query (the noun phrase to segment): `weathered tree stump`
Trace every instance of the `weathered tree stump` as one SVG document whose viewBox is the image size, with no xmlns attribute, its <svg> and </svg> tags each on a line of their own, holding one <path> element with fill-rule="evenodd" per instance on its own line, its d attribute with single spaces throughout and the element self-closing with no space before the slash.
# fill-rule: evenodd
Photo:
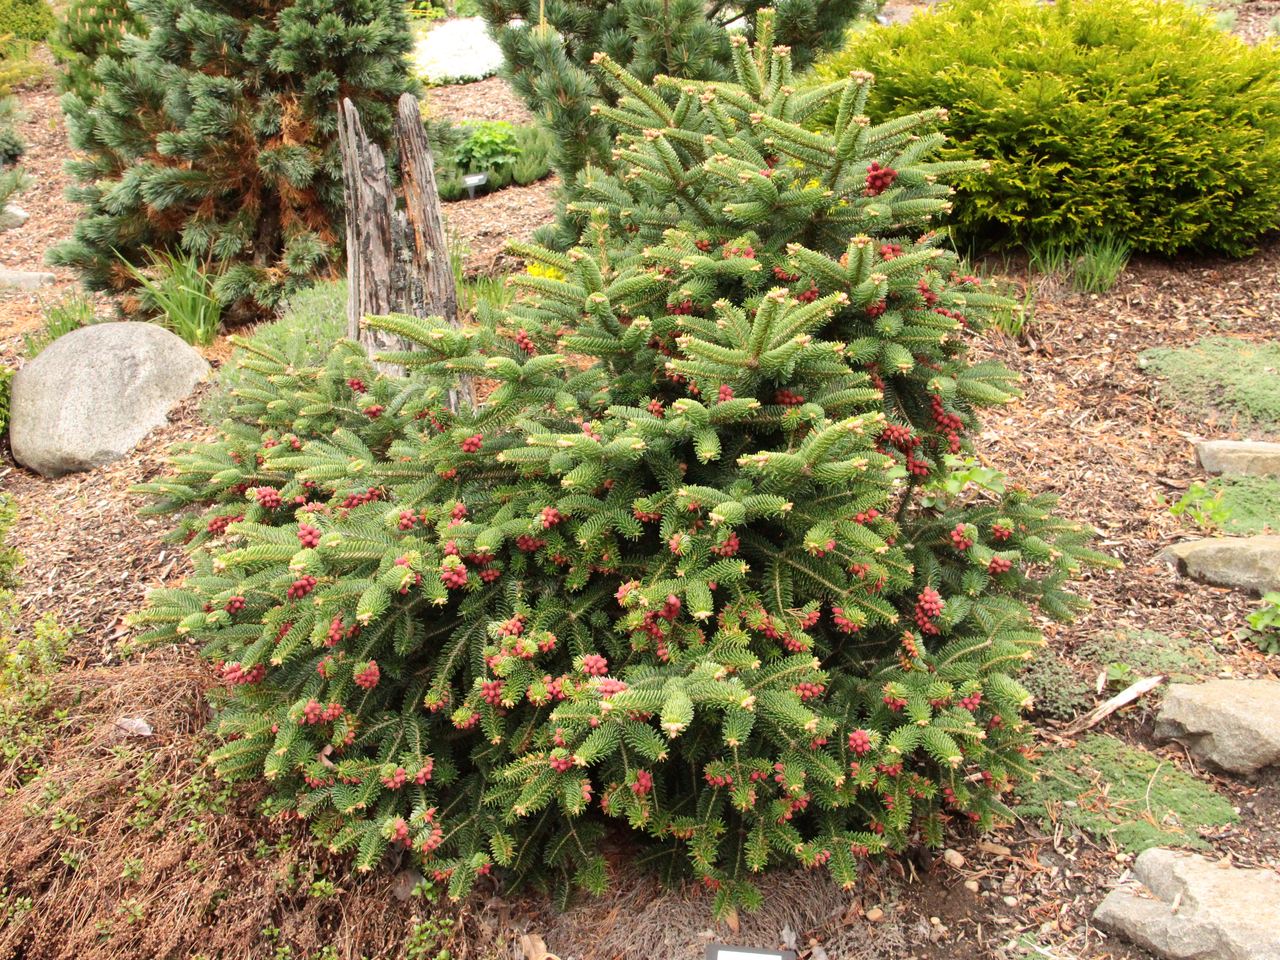
<svg viewBox="0 0 1280 960">
<path fill-rule="evenodd" d="M 410 94 L 403 94 L 397 105 L 396 132 L 400 155 L 403 205 L 398 205 L 382 149 L 366 137 L 355 104 L 344 98 L 339 107 L 339 144 L 343 163 L 346 204 L 346 230 L 349 289 L 347 310 L 348 336 L 362 344 L 373 359 L 381 353 L 410 350 L 412 346 L 399 337 L 365 326 L 364 317 L 400 313 L 423 317 L 438 316 L 459 327 L 457 296 L 431 154 L 420 116 L 418 100 Z M 450 396 L 450 406 L 456 411 L 460 403 L 474 404 L 474 391 L 469 377 Z M 376 366 L 385 373 L 403 373 L 401 366 L 374 360 Z"/>
</svg>

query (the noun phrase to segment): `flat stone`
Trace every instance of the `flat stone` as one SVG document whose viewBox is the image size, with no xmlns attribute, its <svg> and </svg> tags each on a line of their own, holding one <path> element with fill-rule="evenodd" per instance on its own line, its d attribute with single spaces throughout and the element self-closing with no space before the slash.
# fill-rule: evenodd
<svg viewBox="0 0 1280 960">
<path fill-rule="evenodd" d="M 1137 884 L 1126 884 L 1111 892 L 1095 910 L 1094 923 L 1168 960 L 1280 960 L 1280 877 L 1274 871 L 1233 867 L 1188 853 L 1153 847 L 1139 855 L 1132 870 Z"/>
<path fill-rule="evenodd" d="M 0 286 L 6 286 L 26 290 L 36 289 L 56 282 L 56 276 L 52 273 L 46 272 L 13 270 L 0 267 Z"/>
<path fill-rule="evenodd" d="M 1263 536 L 1214 538 L 1183 542 L 1173 545 L 1161 552 L 1158 559 L 1170 564 L 1189 577 L 1212 585 L 1239 589 L 1261 594 L 1274 590 L 1280 590 L 1280 536 Z"/>
<path fill-rule="evenodd" d="M 1195 447 L 1198 463 L 1209 473 L 1233 476 L 1243 475 L 1280 477 L 1280 443 L 1256 441 L 1203 440 L 1196 443 Z"/>
<path fill-rule="evenodd" d="M 189 395 L 210 369 L 199 354 L 177 336 L 154 323 L 118 322 L 89 325 L 58 338 L 13 376 L 9 437 L 14 458 L 20 463 L 50 478 L 96 467 L 125 456 L 154 428 L 165 423 L 170 409 Z"/>
<path fill-rule="evenodd" d="M 1155 726 L 1155 737 L 1162 741 L 1178 739 L 1200 759 L 1218 768 L 1237 774 L 1251 774 L 1264 767 L 1280 764 L 1280 680 L 1218 679 L 1199 684 L 1174 684 L 1168 687 Z"/>
</svg>

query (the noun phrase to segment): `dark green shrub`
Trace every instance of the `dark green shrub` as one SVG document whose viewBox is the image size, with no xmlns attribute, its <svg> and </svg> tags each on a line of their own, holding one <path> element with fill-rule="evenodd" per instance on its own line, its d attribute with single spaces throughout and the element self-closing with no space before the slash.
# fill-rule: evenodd
<svg viewBox="0 0 1280 960">
<path fill-rule="evenodd" d="M 15 97 L 0 97 L 0 165 L 8 166 L 16 163 L 26 151 L 26 143 L 14 127 L 21 114 Z"/>
<path fill-rule="evenodd" d="M 0 0 L 0 36 L 9 36 L 21 40 L 42 41 L 46 39 L 56 26 L 56 19 L 49 5 L 43 0 Z"/>
<path fill-rule="evenodd" d="M 718 891 L 717 908 L 760 902 L 751 878 L 774 863 L 826 867 L 840 884 L 854 884 L 861 857 L 922 842 L 938 846 L 956 822 L 986 828 L 1010 814 L 1000 797 L 1030 771 L 1018 665 L 1044 642 L 1032 613 L 1066 617 L 1079 603 L 1065 589 L 1072 571 L 1095 560 L 1086 530 L 1053 517 L 1051 498 L 961 480 L 956 457 L 980 435 L 978 411 L 1012 399 L 1012 374 L 966 354 L 993 304 L 934 231 L 959 165 L 934 162 L 936 111 L 884 126 L 863 126 L 864 81 L 796 94 L 785 48 L 770 47 L 767 19 L 758 49 L 736 48 L 737 85 L 666 79 L 650 88 L 604 58 L 601 73 L 619 95 L 624 170 L 585 181 L 592 221 L 572 251 L 513 246 L 540 271 L 512 277 L 522 299 L 478 312 L 496 322 L 456 330 L 440 319 L 371 318 L 418 348 L 385 357 L 416 371 L 414 378 L 379 377 L 359 346 L 342 341 L 322 365 L 302 368 L 276 349 L 251 350 L 220 439 L 182 451 L 171 479 L 148 486 L 194 550 L 195 573 L 183 588 L 156 591 L 138 620 L 157 639 L 200 639 L 223 666 L 218 767 L 224 777 L 268 780 L 271 812 L 293 811 L 364 870 L 404 847 L 457 897 L 491 869 L 569 888 L 604 889 L 603 820 L 612 816 L 649 841 L 645 858 L 671 877 L 691 873 Z M 493 387 L 477 410 L 446 401 L 460 374 L 483 375 Z M 843 104 L 835 136 L 812 135 L 802 125 L 821 104 Z"/>
<path fill-rule="evenodd" d="M 950 110 L 948 158 L 990 160 L 992 175 L 963 177 L 952 223 L 964 241 L 982 244 L 1011 238 L 1020 242 L 1077 245 L 1106 234 L 1139 250 L 1169 254 L 1188 249 L 1243 255 L 1280 222 L 1280 48 L 1267 43 L 1254 48 L 1218 29 L 1204 13 L 1176 0 L 1069 0 L 1049 5 L 1030 0 L 955 0 L 921 13 L 906 25 L 866 29 L 817 69 L 822 78 L 845 76 L 850 69 L 867 69 L 878 77 L 870 112 L 878 119 L 911 113 L 931 104 Z"/>
</svg>

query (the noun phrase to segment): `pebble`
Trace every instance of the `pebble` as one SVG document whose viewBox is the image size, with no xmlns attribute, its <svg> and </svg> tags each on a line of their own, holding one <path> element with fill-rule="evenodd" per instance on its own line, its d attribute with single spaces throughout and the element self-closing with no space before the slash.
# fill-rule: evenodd
<svg viewBox="0 0 1280 960">
<path fill-rule="evenodd" d="M 866 919 L 869 921 L 874 923 L 882 920 L 884 916 L 884 911 L 878 907 L 874 907 L 866 912 Z"/>
<path fill-rule="evenodd" d="M 1009 895 L 1011 896 L 1005 896 L 1003 899 L 1004 905 L 1012 907 L 1018 905 L 1018 898 L 1015 896 Z"/>
<path fill-rule="evenodd" d="M 943 860 L 950 866 L 956 869 L 962 868 L 966 862 L 964 856 L 957 851 L 950 848 L 944 851 Z"/>
<path fill-rule="evenodd" d="M 979 883 L 975 880 L 968 880 L 964 882 L 965 889 L 976 894 L 979 891 L 980 887 Z"/>
</svg>

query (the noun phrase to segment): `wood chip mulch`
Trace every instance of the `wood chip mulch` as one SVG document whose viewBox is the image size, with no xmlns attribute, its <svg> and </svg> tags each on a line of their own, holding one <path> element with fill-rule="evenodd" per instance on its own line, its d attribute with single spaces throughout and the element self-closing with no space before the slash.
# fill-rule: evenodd
<svg viewBox="0 0 1280 960">
<path fill-rule="evenodd" d="M 4 460 L 0 462 L 0 488 L 14 497 L 19 507 L 16 542 L 27 561 L 21 572 L 19 626 L 26 627 L 46 612 L 77 630 L 76 657 L 81 664 L 112 661 L 116 644 L 132 632 L 123 624 L 126 615 L 141 608 L 146 589 L 180 578 L 187 568 L 181 548 L 162 541 L 172 527 L 171 518 L 138 516 L 148 499 L 129 492 L 130 486 L 162 477 L 171 445 L 210 438 L 215 431 L 199 417 L 198 406 L 208 387 L 201 387 L 195 395 L 171 411 L 168 424 L 152 432 L 131 456 L 92 471 L 48 480 L 13 464 L 6 446 Z"/>
<path fill-rule="evenodd" d="M 532 123 L 533 117 L 522 100 L 513 91 L 505 80 L 496 76 L 472 83 L 428 88 L 424 97 L 428 116 L 433 119 L 445 119 L 457 123 L 469 120 L 499 120 L 518 125 Z"/>
<path fill-rule="evenodd" d="M 459 201 L 443 205 L 446 227 L 452 240 L 462 244 L 467 251 L 465 262 L 467 276 L 491 275 L 523 269 L 523 262 L 505 252 L 506 244 L 511 240 L 528 241 L 535 230 L 552 220 L 555 207 L 555 191 L 559 182 L 557 178 L 551 177 L 525 187 L 514 186 L 470 200 Z"/>
</svg>

